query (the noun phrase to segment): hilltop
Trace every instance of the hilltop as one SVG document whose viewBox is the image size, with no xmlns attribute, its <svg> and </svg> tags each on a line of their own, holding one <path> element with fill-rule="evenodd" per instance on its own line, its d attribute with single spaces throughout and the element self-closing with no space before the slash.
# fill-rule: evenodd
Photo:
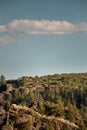
<svg viewBox="0 0 87 130">
<path fill-rule="evenodd" d="M 32 77 L 28 76 L 24 76 L 15 80 L 6 80 L 4 76 L 1 76 L 0 81 L 0 129 L 3 130 L 54 130 L 86 130 L 87 128 L 87 73 L 80 73 L 76 74 L 57 74 L 38 77 L 39 76 Z"/>
</svg>

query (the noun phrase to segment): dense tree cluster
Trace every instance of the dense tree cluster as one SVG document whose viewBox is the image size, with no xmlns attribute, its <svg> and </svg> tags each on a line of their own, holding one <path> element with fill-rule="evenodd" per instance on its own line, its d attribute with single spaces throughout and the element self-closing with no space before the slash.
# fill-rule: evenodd
<svg viewBox="0 0 87 130">
<path fill-rule="evenodd" d="M 15 103 L 16 104 L 31 107 L 31 108 L 36 110 L 43 115 L 48 115 L 46 116 L 54 115 L 54 116 L 63 118 L 75 123 L 79 126 L 81 130 L 86 130 L 87 128 L 87 73 L 81 73 L 79 74 L 58 74 L 45 76 L 39 77 L 37 76 L 33 78 L 27 77 L 23 77 L 16 80 L 12 80 L 6 81 L 4 76 L 1 76 L 0 80 L 0 92 L 3 92 L 4 90 L 4 95 L 3 106 L 6 111 L 10 108 L 11 104 Z M 1 88 L 5 86 L 10 83 L 13 87 L 13 90 L 9 92 L 8 92 Z M 32 89 L 35 88 L 36 86 L 36 89 Z"/>
</svg>

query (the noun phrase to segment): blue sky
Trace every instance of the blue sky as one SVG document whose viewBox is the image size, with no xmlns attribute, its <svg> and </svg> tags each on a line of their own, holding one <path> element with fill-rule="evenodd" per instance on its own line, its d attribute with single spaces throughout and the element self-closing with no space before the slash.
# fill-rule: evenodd
<svg viewBox="0 0 87 130">
<path fill-rule="evenodd" d="M 87 72 L 87 15 L 86 17 L 87 9 L 87 0 L 33 0 L 0 0 L 0 74 L 4 74 L 8 80 L 10 78 L 15 78 L 27 75 L 35 76 L 36 75 L 45 75 L 59 73 L 64 73 Z"/>
</svg>

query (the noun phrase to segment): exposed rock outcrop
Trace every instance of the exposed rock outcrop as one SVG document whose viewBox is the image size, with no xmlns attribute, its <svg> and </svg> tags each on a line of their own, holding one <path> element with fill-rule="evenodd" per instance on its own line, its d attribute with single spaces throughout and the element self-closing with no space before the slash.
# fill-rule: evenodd
<svg viewBox="0 0 87 130">
<path fill-rule="evenodd" d="M 7 117 L 8 121 L 7 121 L 8 123 L 4 125 L 1 129 L 2 130 L 14 130 L 12 129 L 17 130 L 64 130 L 65 127 L 68 127 L 69 130 L 76 130 L 80 128 L 75 124 L 64 119 L 55 117 L 53 116 L 45 116 L 45 115 L 43 116 L 37 112 L 30 108 L 24 106 L 13 104 L 7 113 L 8 119 Z"/>
</svg>

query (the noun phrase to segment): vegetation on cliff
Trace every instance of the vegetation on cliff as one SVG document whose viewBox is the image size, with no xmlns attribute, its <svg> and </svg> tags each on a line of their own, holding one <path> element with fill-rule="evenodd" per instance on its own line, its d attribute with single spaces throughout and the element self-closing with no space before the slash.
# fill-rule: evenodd
<svg viewBox="0 0 87 130">
<path fill-rule="evenodd" d="M 57 74 L 38 77 L 39 76 L 31 77 L 26 76 L 16 79 L 18 80 L 6 80 L 4 76 L 2 75 L 0 79 L 0 113 L 0 129 L 4 130 L 8 128 L 8 129 L 21 130 L 50 130 L 59 130 L 57 129 L 66 130 L 75 130 L 77 129 L 82 130 L 86 130 L 87 128 L 87 73 L 81 73 L 77 74 Z M 21 106 L 21 112 L 20 109 L 18 107 L 19 106 Z M 13 109 L 13 106 L 17 106 L 15 107 Z"/>
</svg>

